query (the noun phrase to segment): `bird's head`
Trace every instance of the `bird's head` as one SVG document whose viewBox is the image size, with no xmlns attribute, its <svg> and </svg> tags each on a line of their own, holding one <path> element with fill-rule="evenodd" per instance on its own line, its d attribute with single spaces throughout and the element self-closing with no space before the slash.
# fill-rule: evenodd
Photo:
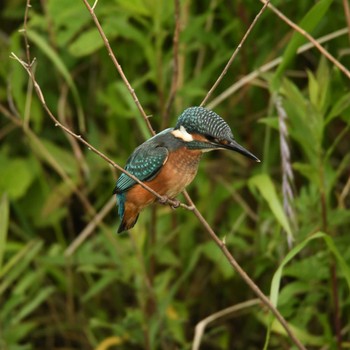
<svg viewBox="0 0 350 350">
<path fill-rule="evenodd" d="M 242 154 L 247 157 L 259 162 L 259 159 L 235 141 L 231 130 L 229 126 L 219 115 L 212 111 L 201 107 L 190 107 L 183 112 L 179 117 L 176 125 L 171 134 L 185 142 L 188 148 L 201 150 L 202 152 L 218 149 L 228 149 Z"/>
</svg>

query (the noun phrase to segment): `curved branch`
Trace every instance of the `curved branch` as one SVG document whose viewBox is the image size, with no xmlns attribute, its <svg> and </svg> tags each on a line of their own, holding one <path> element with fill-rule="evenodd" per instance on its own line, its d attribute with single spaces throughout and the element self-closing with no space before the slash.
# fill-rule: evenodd
<svg viewBox="0 0 350 350">
<path fill-rule="evenodd" d="M 268 5 L 270 0 L 267 0 L 259 12 L 256 16 L 246 32 L 243 37 L 239 44 L 233 53 L 220 75 L 201 103 L 200 106 L 204 106 L 211 95 L 226 74 L 233 61 L 237 55 L 242 46 L 250 33 L 254 27 L 257 21 L 263 13 Z"/>
</svg>

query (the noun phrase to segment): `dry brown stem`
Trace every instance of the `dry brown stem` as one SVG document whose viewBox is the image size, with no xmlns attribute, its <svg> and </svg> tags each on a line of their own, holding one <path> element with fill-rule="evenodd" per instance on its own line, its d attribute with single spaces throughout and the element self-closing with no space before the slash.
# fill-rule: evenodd
<svg viewBox="0 0 350 350">
<path fill-rule="evenodd" d="M 267 0 L 259 12 L 256 16 L 246 32 L 245 33 L 241 41 L 234 51 L 232 55 L 218 78 L 203 100 L 200 106 L 204 106 L 211 95 L 226 74 L 229 68 L 233 62 L 239 51 L 250 33 L 254 27 L 258 20 L 265 10 L 268 5 L 270 0 Z"/>
<path fill-rule="evenodd" d="M 321 53 L 323 55 L 337 67 L 350 79 L 350 71 L 343 65 L 332 55 L 325 49 L 320 44 L 320 43 L 307 32 L 287 17 L 280 11 L 266 0 L 261 0 L 264 4 L 268 4 L 267 5 L 275 14 L 296 31 L 313 43 L 314 47 L 318 49 Z"/>
</svg>

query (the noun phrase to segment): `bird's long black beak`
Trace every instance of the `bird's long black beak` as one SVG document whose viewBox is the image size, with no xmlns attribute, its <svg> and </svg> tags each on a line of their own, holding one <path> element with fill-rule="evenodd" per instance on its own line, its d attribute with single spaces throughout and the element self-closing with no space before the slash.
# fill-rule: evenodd
<svg viewBox="0 0 350 350">
<path fill-rule="evenodd" d="M 254 155 L 239 144 L 234 140 L 229 141 L 231 142 L 222 145 L 222 147 L 239 153 L 247 157 L 256 161 L 256 162 L 260 162 L 260 160 Z"/>
</svg>

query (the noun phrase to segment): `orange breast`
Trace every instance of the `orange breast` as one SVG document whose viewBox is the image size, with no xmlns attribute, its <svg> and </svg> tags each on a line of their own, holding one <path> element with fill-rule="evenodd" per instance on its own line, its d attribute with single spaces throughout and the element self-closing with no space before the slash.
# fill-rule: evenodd
<svg viewBox="0 0 350 350">
<path fill-rule="evenodd" d="M 165 184 L 166 195 L 172 198 L 174 197 L 184 190 L 186 186 L 190 184 L 194 178 L 197 172 L 199 163 L 202 153 L 201 151 L 190 150 L 183 148 L 170 154 L 167 162 L 164 166 L 163 171 L 159 175 L 158 181 L 160 182 L 159 187 Z"/>
<path fill-rule="evenodd" d="M 185 187 L 191 183 L 197 173 L 199 161 L 201 157 L 202 153 L 201 151 L 193 150 L 183 148 L 170 153 L 167 161 L 154 179 L 145 183 L 162 196 L 166 196 L 173 198 L 185 189 Z M 126 193 L 127 201 L 131 205 L 137 207 L 141 210 L 148 205 L 157 199 L 153 195 L 138 184 L 136 184 Z"/>
</svg>

